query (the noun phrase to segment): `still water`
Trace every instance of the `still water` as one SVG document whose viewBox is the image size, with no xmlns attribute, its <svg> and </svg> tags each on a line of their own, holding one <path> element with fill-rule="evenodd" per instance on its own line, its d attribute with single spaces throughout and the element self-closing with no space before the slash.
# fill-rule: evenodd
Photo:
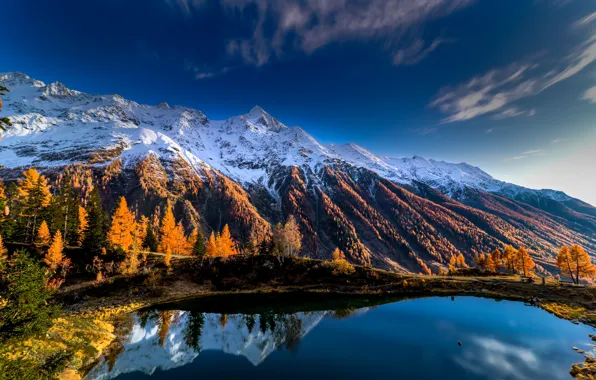
<svg viewBox="0 0 596 380">
<path fill-rule="evenodd" d="M 87 379 L 184 379 L 188 378 L 217 379 L 228 378 L 285 379 L 363 379 L 570 379 L 569 371 L 572 363 L 583 361 L 583 356 L 572 350 L 574 346 L 589 352 L 593 351 L 588 334 L 593 333 L 594 328 L 574 324 L 522 303 L 470 297 L 435 297 L 406 300 L 369 307 L 322 310 L 318 307 L 306 307 L 300 312 L 300 306 L 262 309 L 246 307 L 246 312 L 212 312 L 213 305 L 196 307 L 191 303 L 172 305 L 161 310 L 142 311 L 124 319 L 119 326 L 122 344 L 101 360 L 87 375 Z"/>
</svg>

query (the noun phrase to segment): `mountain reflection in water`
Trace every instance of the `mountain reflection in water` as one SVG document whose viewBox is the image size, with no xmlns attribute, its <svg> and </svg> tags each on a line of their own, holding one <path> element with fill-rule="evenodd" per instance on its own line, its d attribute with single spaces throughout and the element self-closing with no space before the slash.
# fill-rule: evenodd
<svg viewBox="0 0 596 380">
<path fill-rule="evenodd" d="M 447 298 L 434 297 L 392 303 L 372 308 L 312 311 L 285 314 L 271 312 L 258 314 L 220 313 L 173 310 L 148 310 L 129 315 L 117 324 L 122 340 L 87 375 L 87 379 L 122 379 L 161 378 L 227 378 L 243 376 L 250 378 L 361 378 L 372 375 L 376 378 L 509 379 L 571 379 L 568 373 L 572 363 L 582 361 L 582 357 L 571 349 L 574 345 L 587 351 L 592 350 L 588 334 L 594 332 L 592 328 L 559 319 L 539 309 L 525 306 L 521 303 L 460 296 L 454 302 Z"/>
</svg>

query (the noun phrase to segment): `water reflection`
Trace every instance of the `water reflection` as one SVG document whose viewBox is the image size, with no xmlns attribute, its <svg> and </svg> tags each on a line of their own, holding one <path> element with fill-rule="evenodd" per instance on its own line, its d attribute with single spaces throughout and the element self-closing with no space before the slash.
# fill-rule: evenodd
<svg viewBox="0 0 596 380">
<path fill-rule="evenodd" d="M 301 339 L 325 317 L 334 314 L 327 311 L 289 314 L 268 313 L 264 314 L 225 314 L 205 313 L 196 311 L 150 310 L 131 315 L 124 324 L 128 326 L 129 331 L 124 331 L 123 338 L 88 375 L 89 379 L 111 379 L 128 372 L 139 371 L 150 375 L 158 369 L 163 371 L 190 363 L 204 350 L 215 350 L 244 357 L 254 365 L 258 365 L 277 349 L 292 351 L 297 350 Z"/>
<path fill-rule="evenodd" d="M 277 380 L 282 373 L 285 379 L 324 378 L 373 378 L 510 379 L 569 379 L 568 372 L 572 363 L 583 359 L 570 348 L 574 346 L 589 350 L 591 328 L 561 320 L 541 310 L 518 303 L 468 297 L 452 300 L 437 297 L 392 303 L 373 308 L 357 308 L 286 313 L 269 311 L 257 313 L 211 312 L 171 310 L 149 310 L 130 315 L 119 322 L 117 332 L 123 338 L 88 375 L 88 379 L 139 379 L 151 374 L 155 378 L 230 378 L 243 377 Z"/>
</svg>

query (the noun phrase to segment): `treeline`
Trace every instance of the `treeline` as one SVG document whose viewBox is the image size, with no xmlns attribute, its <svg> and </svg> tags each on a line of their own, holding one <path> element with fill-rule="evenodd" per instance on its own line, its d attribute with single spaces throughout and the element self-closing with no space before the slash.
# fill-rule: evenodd
<svg viewBox="0 0 596 380">
<path fill-rule="evenodd" d="M 165 263 L 169 268 L 173 255 L 190 255 L 198 257 L 226 257 L 241 253 L 297 256 L 302 246 L 302 237 L 294 217 L 290 215 L 284 224 L 279 223 L 274 227 L 272 235 L 263 239 L 253 232 L 246 242 L 238 242 L 231 234 L 229 226 L 225 225 L 221 231 L 212 231 L 207 240 L 200 227 L 196 227 L 188 234 L 181 221 L 176 221 L 172 204 L 168 202 L 163 213 L 158 206 L 154 213 L 148 216 L 130 208 L 124 196 L 119 198 L 115 209 L 111 216 L 103 206 L 98 188 L 89 180 L 85 181 L 67 171 L 57 177 L 56 181 L 51 186 L 49 180 L 32 167 L 23 173 L 23 178 L 6 186 L 0 181 L 0 252 L 6 253 L 3 240 L 31 244 L 43 253 L 43 261 L 52 273 L 52 286 L 56 288 L 61 285 L 72 266 L 71 259 L 64 257 L 64 248 L 69 247 L 80 247 L 88 262 L 87 270 L 95 273 L 98 279 L 116 272 L 128 275 L 137 273 L 141 261 L 146 259 L 148 251 L 165 254 Z M 107 253 L 117 258 L 117 262 L 104 263 Z"/>
<path fill-rule="evenodd" d="M 516 250 L 513 246 L 510 245 L 505 247 L 502 252 L 498 249 L 489 254 L 480 254 L 475 256 L 474 261 L 475 265 L 481 269 L 493 272 L 497 272 L 504 271 L 510 274 L 519 274 L 523 276 L 532 276 L 536 265 L 527 250 L 523 246 Z M 578 284 L 582 278 L 594 278 L 596 275 L 596 267 L 591 263 L 591 259 L 587 252 L 579 245 L 572 245 L 571 247 L 563 246 L 559 251 L 556 259 L 555 264 L 560 270 L 562 275 L 570 277 L 573 283 Z M 461 267 L 459 260 L 453 258 L 450 267 Z"/>
</svg>

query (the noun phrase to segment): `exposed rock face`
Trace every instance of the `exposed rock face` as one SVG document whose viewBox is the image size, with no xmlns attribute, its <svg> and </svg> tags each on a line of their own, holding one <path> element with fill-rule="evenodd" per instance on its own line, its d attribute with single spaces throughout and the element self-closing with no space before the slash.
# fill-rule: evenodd
<svg viewBox="0 0 596 380">
<path fill-rule="evenodd" d="M 549 190 L 532 190 L 497 180 L 478 168 L 465 164 L 451 164 L 417 157 L 399 158 L 379 157 L 354 144 L 323 146 L 301 128 L 286 126 L 257 106 L 246 114 L 219 121 L 210 120 L 199 110 L 163 104 L 154 107 L 138 104 L 116 95 L 98 96 L 71 90 L 59 83 L 48 85 L 19 73 L 0 74 L 0 83 L 11 90 L 4 99 L 3 116 L 9 116 L 14 125 L 0 142 L 1 174 L 5 180 L 14 179 L 23 168 L 33 166 L 52 175 L 69 168 L 85 172 L 90 181 L 100 186 L 107 207 L 113 207 L 118 196 L 123 195 L 143 214 L 150 216 L 157 206 L 164 207 L 166 199 L 174 202 L 176 215 L 188 229 L 201 225 L 207 231 L 229 224 L 234 236 L 243 245 L 251 235 L 261 239 L 271 233 L 271 224 L 294 215 L 303 234 L 303 254 L 321 258 L 329 257 L 335 247 L 342 248 L 350 262 L 419 273 L 425 265 L 435 270 L 447 263 L 451 255 L 462 252 L 469 263 L 476 253 L 491 251 L 506 244 L 529 247 L 540 268 L 551 269 L 554 255 L 561 244 L 582 244 L 593 255 L 596 251 L 596 208 L 560 192 Z"/>
</svg>

